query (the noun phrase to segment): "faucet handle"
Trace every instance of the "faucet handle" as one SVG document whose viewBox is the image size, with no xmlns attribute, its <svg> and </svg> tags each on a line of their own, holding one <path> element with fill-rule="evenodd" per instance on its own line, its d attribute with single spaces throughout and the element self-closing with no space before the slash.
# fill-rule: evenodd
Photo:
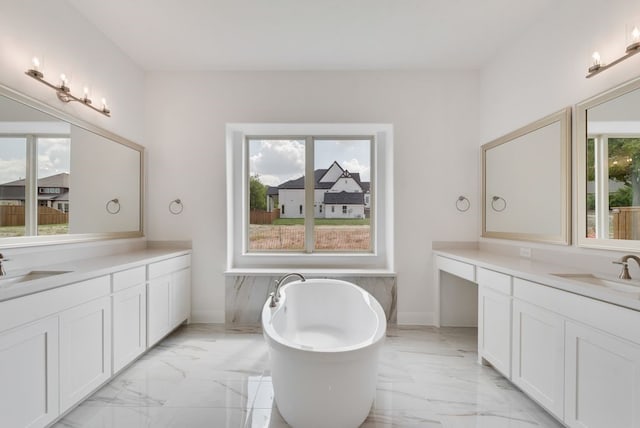
<svg viewBox="0 0 640 428">
<path fill-rule="evenodd" d="M 626 266 L 628 266 L 628 262 L 620 260 L 613 260 L 612 263 L 615 264 Z"/>
</svg>

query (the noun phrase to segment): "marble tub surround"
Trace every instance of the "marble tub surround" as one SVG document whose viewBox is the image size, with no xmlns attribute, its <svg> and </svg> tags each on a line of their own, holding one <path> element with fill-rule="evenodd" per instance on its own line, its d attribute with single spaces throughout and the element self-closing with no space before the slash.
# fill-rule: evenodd
<svg viewBox="0 0 640 428">
<path fill-rule="evenodd" d="M 266 345 L 259 328 L 226 328 L 220 325 L 191 324 L 177 330 L 57 423 L 54 428 L 135 428 L 139 427 L 238 428 L 288 428 L 273 402 L 273 393 Z M 383 346 L 375 402 L 362 428 L 463 428 L 480 427 L 505 428 L 562 427 L 556 421 L 491 368 L 476 364 L 477 329 L 462 328 L 392 327 Z"/>
<path fill-rule="evenodd" d="M 225 279 L 225 313 L 225 324 L 230 325 L 240 325 L 259 326 L 262 308 L 268 297 L 269 293 L 275 290 L 275 281 L 280 278 L 282 274 L 272 275 L 228 275 Z M 387 322 L 393 324 L 397 322 L 397 282 L 395 276 L 340 276 L 305 274 L 306 278 L 340 279 L 358 285 L 376 298 L 381 305 L 387 318 Z"/>
</svg>

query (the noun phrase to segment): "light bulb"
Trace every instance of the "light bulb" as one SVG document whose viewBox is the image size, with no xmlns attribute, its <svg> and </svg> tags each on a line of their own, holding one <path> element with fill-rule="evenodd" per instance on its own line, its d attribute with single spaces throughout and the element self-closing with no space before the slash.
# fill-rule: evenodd
<svg viewBox="0 0 640 428">
<path fill-rule="evenodd" d="M 63 84 L 66 85 L 67 81 L 67 78 L 65 74 L 63 72 L 61 75 L 60 73 L 60 78 Z"/>
<path fill-rule="evenodd" d="M 599 52 L 598 53 L 597 51 L 592 54 L 593 64 L 595 66 L 599 66 L 601 63 L 601 58 Z"/>
<path fill-rule="evenodd" d="M 34 56 L 32 59 L 33 69 L 37 71 L 39 71 L 40 67 L 41 64 L 39 59 L 38 58 Z"/>
<path fill-rule="evenodd" d="M 633 41 L 640 41 L 640 31 L 637 26 L 635 26 L 632 31 L 631 33 Z"/>
</svg>

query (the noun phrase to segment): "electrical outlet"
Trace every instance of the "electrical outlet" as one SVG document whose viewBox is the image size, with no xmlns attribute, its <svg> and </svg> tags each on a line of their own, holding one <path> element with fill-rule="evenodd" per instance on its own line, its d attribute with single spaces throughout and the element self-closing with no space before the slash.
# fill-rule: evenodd
<svg viewBox="0 0 640 428">
<path fill-rule="evenodd" d="M 521 247 L 520 250 L 520 256 L 526 258 L 531 258 L 531 248 Z"/>
</svg>

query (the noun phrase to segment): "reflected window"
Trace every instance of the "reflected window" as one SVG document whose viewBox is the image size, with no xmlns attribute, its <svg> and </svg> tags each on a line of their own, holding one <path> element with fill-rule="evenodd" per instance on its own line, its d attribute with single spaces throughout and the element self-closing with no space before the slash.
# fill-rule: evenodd
<svg viewBox="0 0 640 428">
<path fill-rule="evenodd" d="M 44 235 L 69 234 L 70 168 L 70 138 L 49 138 L 39 137 L 37 141 L 37 150 L 38 154 L 37 161 L 38 167 L 37 180 L 38 196 L 37 235 Z"/>
<path fill-rule="evenodd" d="M 586 167 L 587 185 L 586 236 L 590 238 L 634 240 L 640 239 L 640 136 L 618 136 L 599 135 L 590 137 L 587 141 L 586 159 L 587 163 Z"/>
<path fill-rule="evenodd" d="M 0 237 L 12 237 L 25 235 L 25 184 L 27 169 L 27 137 L 4 137 L 0 136 Z"/>
</svg>

